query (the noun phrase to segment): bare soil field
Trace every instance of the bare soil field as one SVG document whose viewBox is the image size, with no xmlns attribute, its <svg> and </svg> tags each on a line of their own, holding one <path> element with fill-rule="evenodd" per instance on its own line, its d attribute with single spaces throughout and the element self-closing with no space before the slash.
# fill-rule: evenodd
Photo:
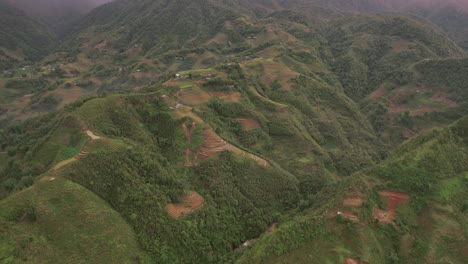
<svg viewBox="0 0 468 264">
<path fill-rule="evenodd" d="M 269 165 L 268 161 L 253 154 L 244 151 L 230 144 L 225 141 L 219 136 L 210 128 L 204 128 L 203 133 L 204 143 L 200 149 L 198 155 L 200 159 L 207 159 L 223 151 L 227 150 L 232 152 L 240 156 L 245 156 L 255 161 L 260 165 L 265 167 Z"/>
<path fill-rule="evenodd" d="M 205 201 L 203 197 L 197 193 L 195 192 L 190 192 L 190 193 L 182 198 L 180 203 L 166 205 L 166 209 L 169 215 L 170 215 L 175 218 L 177 218 L 184 215 L 199 209 L 203 206 Z"/>
<path fill-rule="evenodd" d="M 378 208 L 374 208 L 374 216 L 376 220 L 377 218 L 380 222 L 389 223 L 393 223 L 393 220 L 397 217 L 396 208 L 398 205 L 410 202 L 411 198 L 408 194 L 396 191 L 384 190 L 379 193 L 382 199 L 388 199 L 388 204 L 386 210 L 383 210 Z"/>
<path fill-rule="evenodd" d="M 382 86 L 376 90 L 372 93 L 371 92 L 370 99 L 372 100 L 376 100 L 382 97 L 388 93 L 385 87 Z"/>
<path fill-rule="evenodd" d="M 260 123 L 256 120 L 251 118 L 246 118 L 238 117 L 240 118 L 235 118 L 236 121 L 240 123 L 243 129 L 247 131 L 254 129 L 261 128 L 261 127 Z"/>
<path fill-rule="evenodd" d="M 361 207 L 364 201 L 363 198 L 359 197 L 354 197 L 350 198 L 345 198 L 343 201 L 343 205 L 346 206 L 357 207 Z"/>
<path fill-rule="evenodd" d="M 344 264 L 369 264 L 369 262 L 363 261 L 362 261 L 359 259 L 351 259 L 349 258 L 344 260 Z"/>
<path fill-rule="evenodd" d="M 241 100 L 242 96 L 239 92 L 230 93 L 220 92 L 209 92 L 209 95 L 220 99 L 226 102 L 238 102 Z"/>
<path fill-rule="evenodd" d="M 190 89 L 182 90 L 177 94 L 177 96 L 183 104 L 194 105 L 206 103 L 212 98 L 209 94 L 198 87 L 195 87 Z"/>
</svg>

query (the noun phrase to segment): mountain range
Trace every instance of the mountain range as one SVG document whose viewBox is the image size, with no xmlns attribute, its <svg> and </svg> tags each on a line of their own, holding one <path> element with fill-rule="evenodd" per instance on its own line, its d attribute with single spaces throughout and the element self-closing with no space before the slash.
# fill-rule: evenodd
<svg viewBox="0 0 468 264">
<path fill-rule="evenodd" d="M 468 59 L 465 45 L 467 12 L 463 2 L 412 1 L 190 0 L 41 1 L 0 1 L 0 135 L 0 260 L 9 263 L 400 263 L 463 263 L 467 253 L 468 115 Z"/>
</svg>

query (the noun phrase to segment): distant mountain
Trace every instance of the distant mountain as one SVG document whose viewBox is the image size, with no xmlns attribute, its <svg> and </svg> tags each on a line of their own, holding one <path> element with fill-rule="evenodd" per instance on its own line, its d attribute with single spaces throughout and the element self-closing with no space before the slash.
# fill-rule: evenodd
<svg viewBox="0 0 468 264">
<path fill-rule="evenodd" d="M 311 0 L 310 2 L 324 7 L 351 12 L 398 12 L 416 16 L 429 21 L 444 31 L 464 49 L 468 51 L 468 33 L 467 29 L 468 17 L 468 1 L 458 0 L 441 1 L 435 0 Z"/>
<path fill-rule="evenodd" d="M 394 263 L 464 263 L 467 235 L 468 125 L 468 105 L 468 60 L 463 50 L 433 23 L 394 10 L 413 10 L 413 2 L 373 0 L 117 0 L 94 9 L 74 22 L 57 49 L 29 65 L 18 65 L 0 75 L 0 259 L 8 262 L 180 263 Z M 5 37 L 34 29 L 28 38 L 9 38 L 14 45 L 1 44 L 0 61 L 9 56 L 18 56 L 30 49 L 42 25 L 18 10 L 10 18 L 28 21 L 20 25 L 12 24 Z M 87 9 L 73 9 L 77 15 Z"/>
<path fill-rule="evenodd" d="M 54 44 L 54 38 L 45 25 L 32 18 L 22 11 L 14 7 L 2 0 L 0 0 L 0 52 L 2 52 L 0 59 L 0 70 L 11 67 L 12 63 L 15 61 L 20 61 L 24 59 L 35 59 L 46 54 Z"/>
<path fill-rule="evenodd" d="M 42 21 L 55 31 L 58 33 L 64 33 L 70 23 L 94 8 L 113 0 L 4 0 L 9 2 L 14 6 L 30 15 L 31 16 Z"/>
</svg>

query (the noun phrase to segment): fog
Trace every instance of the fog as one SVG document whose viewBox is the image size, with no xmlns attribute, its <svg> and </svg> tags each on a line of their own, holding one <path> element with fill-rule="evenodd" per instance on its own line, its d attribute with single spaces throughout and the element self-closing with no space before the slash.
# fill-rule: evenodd
<svg viewBox="0 0 468 264">
<path fill-rule="evenodd" d="M 113 0 L 5 0 L 11 3 L 15 6 L 29 13 L 44 14 L 49 14 L 55 12 L 60 12 L 55 14 L 60 16 L 60 13 L 65 12 L 67 13 L 72 12 L 77 12 L 81 13 L 86 12 L 98 6 Z"/>
</svg>

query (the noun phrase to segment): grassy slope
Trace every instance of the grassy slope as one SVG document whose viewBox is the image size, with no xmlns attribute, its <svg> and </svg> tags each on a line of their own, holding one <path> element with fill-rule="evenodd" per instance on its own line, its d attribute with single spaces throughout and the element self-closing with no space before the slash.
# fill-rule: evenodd
<svg viewBox="0 0 468 264">
<path fill-rule="evenodd" d="M 75 263 L 92 262 L 107 263 L 133 263 L 146 258 L 145 254 L 141 251 L 134 231 L 122 217 L 104 201 L 95 194 L 79 185 L 63 178 L 60 173 L 50 174 L 42 181 L 37 182 L 34 186 L 17 193 L 5 199 L 0 202 L 0 224 L 3 234 L 0 240 L 0 257 L 2 263 L 47 262 L 56 263 L 60 262 Z M 34 209 L 35 220 L 27 214 Z M 53 175 L 56 179 L 51 180 Z"/>
</svg>

